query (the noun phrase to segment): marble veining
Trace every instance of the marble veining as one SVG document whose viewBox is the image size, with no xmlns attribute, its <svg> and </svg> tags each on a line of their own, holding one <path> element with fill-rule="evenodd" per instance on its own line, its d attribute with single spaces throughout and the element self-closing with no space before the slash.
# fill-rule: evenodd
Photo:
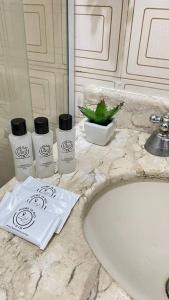
<svg viewBox="0 0 169 300">
<path fill-rule="evenodd" d="M 94 85 L 90 85 L 85 88 L 84 93 L 84 104 L 87 105 L 95 106 L 98 101 L 103 98 L 105 99 L 107 104 L 111 106 L 119 104 L 120 102 L 124 102 L 125 104 L 121 113 L 117 115 L 117 124 L 118 128 L 128 128 L 138 130 L 143 130 L 147 132 L 152 132 L 150 131 L 155 130 L 156 126 L 153 127 L 149 120 L 150 115 L 153 114 L 161 115 L 169 111 L 169 102 L 167 98 L 157 96 L 145 95 L 131 92 L 124 90 L 120 90 Z"/>
<path fill-rule="evenodd" d="M 50 183 L 73 191 L 81 195 L 80 199 L 63 229 L 59 235 L 55 235 L 45 251 L 41 251 L 35 246 L 17 237 L 0 229 L 0 300 L 118 300 L 127 300 L 131 299 L 105 271 L 92 252 L 85 239 L 83 233 L 83 220 L 87 211 L 92 204 L 92 197 L 109 185 L 113 186 L 144 177 L 150 177 L 169 180 L 169 158 L 162 158 L 153 156 L 144 150 L 144 144 L 149 134 L 144 132 L 131 129 L 117 129 L 114 137 L 110 143 L 104 147 L 90 144 L 85 140 L 83 128 L 83 121 L 77 127 L 78 136 L 76 143 L 78 165 L 77 169 L 74 173 L 61 176 L 57 173 L 46 181 Z M 14 178 L 0 190 L 0 198 L 6 191 L 10 191 L 16 183 L 16 179 Z M 56 145 L 54 145 L 54 152 L 56 157 Z"/>
</svg>

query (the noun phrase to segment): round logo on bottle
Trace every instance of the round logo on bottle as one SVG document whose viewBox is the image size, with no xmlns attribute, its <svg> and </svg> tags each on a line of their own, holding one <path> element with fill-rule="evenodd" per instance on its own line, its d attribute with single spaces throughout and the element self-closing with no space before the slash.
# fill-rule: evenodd
<svg viewBox="0 0 169 300">
<path fill-rule="evenodd" d="M 63 152 L 68 153 L 68 152 L 72 152 L 73 148 L 73 142 L 71 140 L 68 140 L 64 141 L 61 145 L 61 149 L 62 147 Z"/>
<path fill-rule="evenodd" d="M 51 146 L 49 145 L 44 145 L 40 147 L 39 152 L 41 156 L 46 157 L 50 156 L 51 154 Z"/>
<path fill-rule="evenodd" d="M 13 219 L 13 224 L 17 227 L 21 229 L 25 229 L 30 227 L 31 226 L 32 226 L 35 221 L 36 215 L 34 211 L 32 209 L 25 207 L 20 209 L 14 214 Z"/>
<path fill-rule="evenodd" d="M 15 153 L 17 157 L 17 158 L 21 159 L 28 158 L 29 154 L 29 152 L 30 152 L 28 147 L 24 146 L 18 146 L 20 147 L 16 148 Z"/>
</svg>

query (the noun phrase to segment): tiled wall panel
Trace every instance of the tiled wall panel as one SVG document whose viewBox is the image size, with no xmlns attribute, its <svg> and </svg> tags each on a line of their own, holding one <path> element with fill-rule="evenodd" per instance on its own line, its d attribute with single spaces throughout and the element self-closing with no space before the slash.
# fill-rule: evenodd
<svg viewBox="0 0 169 300">
<path fill-rule="evenodd" d="M 76 66 L 82 68 L 92 69 L 98 74 L 100 69 L 111 73 L 113 72 L 117 72 L 118 66 L 118 54 L 120 37 L 120 33 L 122 5 L 122 0 L 113 1 L 109 0 L 105 1 L 104 2 L 102 7 L 99 2 L 98 5 L 92 5 L 93 1 L 91 1 L 89 6 L 89 1 L 82 1 L 78 0 L 76 3 L 76 8 L 75 12 L 76 20 Z M 116 30 L 112 30 L 112 28 L 116 28 Z"/>
<path fill-rule="evenodd" d="M 108 85 L 114 87 L 119 87 L 119 81 L 121 82 L 120 86 L 127 90 L 140 93 L 153 94 L 166 97 L 169 97 L 169 42 L 169 1 L 165 0 L 128 0 L 90 0 L 76 0 L 75 16 L 76 24 L 76 105 L 83 102 L 82 91 L 87 84 L 92 83 L 97 83 L 100 85 Z M 80 89 L 79 86 L 79 77 L 80 79 Z"/>
<path fill-rule="evenodd" d="M 85 86 L 92 83 L 112 87 L 121 87 L 127 90 L 143 93 L 153 94 L 168 97 L 169 93 L 169 47 L 168 43 L 169 29 L 169 2 L 166 0 L 106 0 L 75 0 L 75 76 L 76 74 L 75 87 L 76 94 L 75 103 L 77 115 L 79 117 L 77 105 L 83 105 L 83 90 Z M 42 114 L 47 116 L 52 124 L 56 124 L 56 116 L 61 112 L 67 110 L 67 70 L 66 31 L 66 0 L 23 0 L 24 4 L 25 26 L 26 30 L 27 50 L 29 60 L 30 78 L 34 115 Z M 3 51 L 0 47 L 0 60 Z"/>
<path fill-rule="evenodd" d="M 169 60 L 168 49 L 169 19 L 169 2 L 165 0 L 154 1 L 152 0 L 144 0 L 140 1 L 136 0 L 131 0 L 129 9 L 130 13 L 130 20 L 131 20 L 128 24 L 126 35 L 125 49 L 123 62 L 123 66 L 122 77 L 131 78 L 145 81 L 164 83 L 169 80 Z"/>
<path fill-rule="evenodd" d="M 169 89 L 168 85 L 163 84 L 153 83 L 141 81 L 134 80 L 122 79 L 121 82 L 121 87 L 126 90 L 133 92 L 141 93 L 149 95 L 154 95 L 162 97 L 169 97 Z"/>
<path fill-rule="evenodd" d="M 26 37 L 28 59 L 29 63 L 30 83 L 31 89 L 33 110 L 34 116 L 42 115 L 48 117 L 51 124 L 55 126 L 57 123 L 57 117 L 59 114 L 68 110 L 67 85 L 67 35 L 66 20 L 67 16 L 66 7 L 66 0 L 23 0 L 24 6 L 24 14 Z"/>
</svg>

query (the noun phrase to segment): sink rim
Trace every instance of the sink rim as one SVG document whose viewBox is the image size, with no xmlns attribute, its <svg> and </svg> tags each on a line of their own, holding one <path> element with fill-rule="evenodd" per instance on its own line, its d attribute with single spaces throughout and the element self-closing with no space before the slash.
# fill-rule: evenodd
<svg viewBox="0 0 169 300">
<path fill-rule="evenodd" d="M 167 183 L 169 184 L 168 178 L 159 178 L 158 176 L 148 177 L 138 176 L 140 177 L 131 178 L 131 180 L 120 180 L 115 183 L 109 184 L 101 191 L 98 191 L 92 198 L 89 203 L 87 202 L 84 207 L 82 224 L 83 230 L 84 238 L 91 250 L 93 254 L 97 260 L 106 271 L 112 278 L 126 293 L 126 297 L 127 296 L 132 300 L 136 299 L 134 298 L 132 298 L 128 292 L 126 292 L 126 288 L 122 286 L 124 285 L 116 279 L 113 279 L 116 277 L 114 272 L 114 276 L 104 265 L 103 261 L 98 258 L 98 256 L 95 251 L 94 248 L 90 242 L 89 242 L 84 229 L 84 224 L 85 220 L 88 215 L 88 214 L 94 205 L 102 196 L 108 192 L 113 190 L 119 187 L 129 185 L 135 183 L 141 183 L 148 182 L 153 183 L 151 182 L 158 183 Z M 165 281 L 164 283 L 164 287 L 166 288 L 165 285 Z M 167 298 L 169 298 L 168 296 L 167 294 Z M 166 280 L 167 282 L 167 277 Z"/>
<path fill-rule="evenodd" d="M 93 206 L 98 200 L 98 198 L 99 198 L 106 193 L 118 187 L 123 186 L 134 183 L 141 182 L 161 182 L 168 183 L 169 185 L 169 181 L 168 179 L 164 177 L 164 178 L 156 176 L 150 177 L 152 176 L 138 176 L 133 178 L 133 177 L 129 180 L 120 179 L 115 182 L 109 183 L 107 183 L 101 191 L 99 190 L 94 194 L 91 195 L 89 201 L 87 201 L 84 205 L 82 213 L 82 221 L 83 233 L 86 241 L 86 238 L 84 232 L 84 222 L 90 210 Z"/>
</svg>

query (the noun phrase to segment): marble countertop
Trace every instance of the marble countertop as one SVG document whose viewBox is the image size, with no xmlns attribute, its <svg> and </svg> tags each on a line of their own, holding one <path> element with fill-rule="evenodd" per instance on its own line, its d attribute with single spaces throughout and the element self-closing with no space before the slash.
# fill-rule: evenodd
<svg viewBox="0 0 169 300">
<path fill-rule="evenodd" d="M 122 300 L 129 300 L 130 298 L 126 294 L 113 280 L 105 271 L 93 254 L 84 237 L 83 232 L 83 222 L 86 206 L 92 205 L 93 196 L 109 185 L 113 186 L 120 182 L 130 181 L 138 177 L 148 177 L 163 178 L 169 181 L 169 158 L 162 158 L 153 156 L 147 153 L 144 149 L 144 144 L 149 134 L 131 129 L 117 129 L 113 140 L 105 147 L 90 144 L 85 140 L 83 130 L 83 122 L 77 127 L 78 137 L 76 144 L 78 165 L 76 171 L 71 174 L 61 176 L 57 173 L 52 177 L 46 180 L 50 183 L 62 187 L 80 194 L 81 196 L 79 201 L 73 210 L 69 219 L 60 234 L 54 236 L 45 251 L 41 251 L 35 246 L 17 237 L 0 229 L 0 300 L 111 300 L 115 299 Z M 12 189 L 16 183 L 16 179 L 14 178 L 0 190 L 0 198 L 8 191 Z M 56 152 L 56 145 L 53 150 Z"/>
</svg>

